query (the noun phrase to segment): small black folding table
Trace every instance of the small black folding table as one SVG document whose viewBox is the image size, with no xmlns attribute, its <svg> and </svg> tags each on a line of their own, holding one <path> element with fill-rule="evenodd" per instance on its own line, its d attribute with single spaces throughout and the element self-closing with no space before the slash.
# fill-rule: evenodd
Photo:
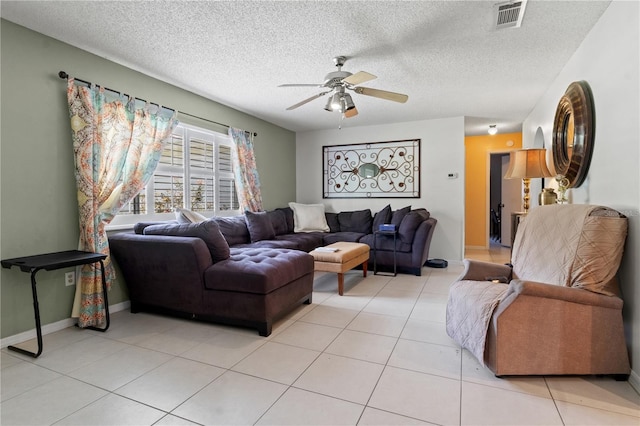
<svg viewBox="0 0 640 426">
<path fill-rule="evenodd" d="M 37 337 L 38 349 L 37 354 L 15 346 L 8 346 L 8 349 L 12 350 L 37 358 L 42 352 L 43 347 L 41 326 L 35 276 L 38 271 L 43 270 L 49 271 L 54 270 L 99 262 L 101 270 L 103 295 L 106 314 L 106 324 L 104 328 L 100 328 L 91 326 L 84 328 L 105 332 L 109 327 L 110 323 L 106 282 L 104 265 L 103 261 L 107 256 L 103 254 L 76 250 L 68 250 L 59 252 L 8 259 L 0 261 L 3 268 L 19 267 L 22 272 L 29 272 L 31 275 L 31 284 Z"/>
</svg>

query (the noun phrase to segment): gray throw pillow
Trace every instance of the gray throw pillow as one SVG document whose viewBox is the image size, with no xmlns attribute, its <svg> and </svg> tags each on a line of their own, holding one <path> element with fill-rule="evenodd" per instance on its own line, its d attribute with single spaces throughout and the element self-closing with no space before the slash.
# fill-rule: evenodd
<svg viewBox="0 0 640 426">
<path fill-rule="evenodd" d="M 275 209 L 277 210 L 268 211 L 267 214 L 271 222 L 275 235 L 281 235 L 289 233 L 288 228 L 287 220 L 284 212 L 281 210 Z"/>
<path fill-rule="evenodd" d="M 331 232 L 335 233 L 336 232 L 340 232 L 340 224 L 338 220 L 338 214 L 336 213 L 329 212 L 325 212 L 325 216 Z"/>
<path fill-rule="evenodd" d="M 373 223 L 372 228 L 373 231 L 378 231 L 380 225 L 390 223 L 392 212 L 390 205 L 389 204 L 383 208 L 383 209 L 376 213 L 373 219 Z"/>
<path fill-rule="evenodd" d="M 416 231 L 420 224 L 429 218 L 429 213 L 424 209 L 419 209 L 411 211 L 406 215 L 405 215 L 399 227 L 398 232 L 398 236 L 402 242 L 408 244 L 412 244 L 415 236 Z"/>
<path fill-rule="evenodd" d="M 372 217 L 370 209 L 365 209 L 367 210 L 351 211 L 342 212 L 338 213 L 338 219 L 340 226 L 340 232 L 354 232 L 368 234 L 372 228 Z"/>
<path fill-rule="evenodd" d="M 275 238 L 275 232 L 270 219 L 266 212 L 255 212 L 245 211 L 245 218 L 250 237 L 252 243 L 263 240 L 269 240 Z"/>
<path fill-rule="evenodd" d="M 391 218 L 390 223 L 395 225 L 397 231 L 403 219 L 411 210 L 411 206 L 407 206 L 405 207 L 397 210 L 393 212 Z"/>
<path fill-rule="evenodd" d="M 210 251 L 213 263 L 230 258 L 230 252 L 229 245 L 220 231 L 218 224 L 212 220 L 207 220 L 203 222 L 183 224 L 170 223 L 166 224 L 146 226 L 142 232 L 146 235 L 161 235 L 172 236 L 195 237 L 202 239 L 205 243 Z"/>
</svg>

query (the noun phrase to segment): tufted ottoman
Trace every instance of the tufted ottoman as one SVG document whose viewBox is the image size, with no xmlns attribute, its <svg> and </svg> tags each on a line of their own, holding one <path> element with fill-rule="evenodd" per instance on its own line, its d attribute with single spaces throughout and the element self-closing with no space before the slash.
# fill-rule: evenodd
<svg viewBox="0 0 640 426">
<path fill-rule="evenodd" d="M 273 321 L 288 312 L 299 303 L 311 303 L 312 297 L 314 270 L 314 260 L 312 256 L 302 251 L 287 249 L 253 248 L 231 248 L 230 258 L 216 263 L 205 271 L 204 278 L 203 308 L 205 312 L 215 312 L 215 316 L 207 316 L 203 319 L 256 328 L 261 336 L 267 336 L 271 333 Z"/>
<path fill-rule="evenodd" d="M 367 277 L 367 265 L 369 257 L 370 247 L 366 244 L 348 242 L 336 242 L 325 247 L 316 249 L 310 252 L 315 261 L 314 270 L 319 271 L 336 272 L 338 275 L 338 294 L 342 297 L 344 290 L 344 273 L 361 264 L 363 271 L 363 276 Z"/>
</svg>

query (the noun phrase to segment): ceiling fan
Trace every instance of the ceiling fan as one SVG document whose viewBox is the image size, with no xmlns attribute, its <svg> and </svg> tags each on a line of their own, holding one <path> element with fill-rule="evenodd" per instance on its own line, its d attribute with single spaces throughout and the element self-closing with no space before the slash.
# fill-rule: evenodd
<svg viewBox="0 0 640 426">
<path fill-rule="evenodd" d="M 293 110 L 311 101 L 331 93 L 324 110 L 341 112 L 347 118 L 355 116 L 358 112 L 349 93 L 345 93 L 347 89 L 355 92 L 355 93 L 403 103 L 408 100 L 408 95 L 376 89 L 365 87 L 355 86 L 378 77 L 364 71 L 361 71 L 354 74 L 341 69 L 348 57 L 343 56 L 337 56 L 332 59 L 339 71 L 331 72 L 325 76 L 324 82 L 319 84 L 282 84 L 277 87 L 319 87 L 327 89 L 319 93 L 293 105 L 287 108 L 287 110 Z"/>
</svg>

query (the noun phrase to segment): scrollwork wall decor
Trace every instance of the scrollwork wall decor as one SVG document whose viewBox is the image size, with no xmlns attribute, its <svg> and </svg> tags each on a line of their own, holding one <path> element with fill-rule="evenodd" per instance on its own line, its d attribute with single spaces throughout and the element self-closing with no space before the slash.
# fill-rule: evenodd
<svg viewBox="0 0 640 426">
<path fill-rule="evenodd" d="M 408 140 L 342 145 L 323 146 L 323 198 L 420 198 L 420 139 Z"/>
</svg>

